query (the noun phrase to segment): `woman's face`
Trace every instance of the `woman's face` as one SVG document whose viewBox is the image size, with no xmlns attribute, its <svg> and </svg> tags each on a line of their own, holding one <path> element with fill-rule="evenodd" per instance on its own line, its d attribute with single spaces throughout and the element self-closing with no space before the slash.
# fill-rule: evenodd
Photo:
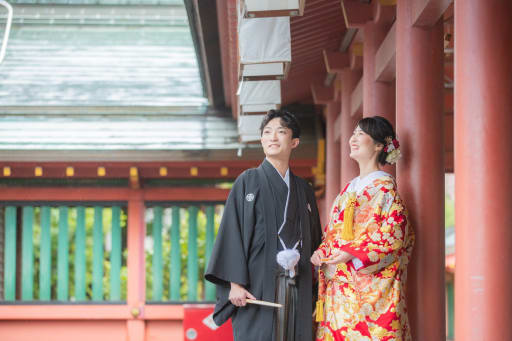
<svg viewBox="0 0 512 341">
<path fill-rule="evenodd" d="M 366 133 L 358 126 L 354 130 L 352 135 L 349 140 L 350 148 L 350 157 L 355 160 L 359 162 L 364 162 L 372 160 L 376 160 L 379 154 L 383 147 L 383 145 L 379 143 L 375 143 L 372 137 Z"/>
</svg>

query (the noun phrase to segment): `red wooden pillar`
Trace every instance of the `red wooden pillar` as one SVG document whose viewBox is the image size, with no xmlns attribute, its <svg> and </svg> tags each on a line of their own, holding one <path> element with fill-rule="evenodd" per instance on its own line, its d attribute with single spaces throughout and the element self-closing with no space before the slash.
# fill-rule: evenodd
<svg viewBox="0 0 512 341">
<path fill-rule="evenodd" d="M 382 42 L 386 36 L 390 28 L 389 23 L 378 23 L 371 21 L 364 24 L 363 59 L 363 116 L 373 116 L 377 115 L 385 117 L 393 124 L 395 123 L 395 88 L 393 82 L 382 82 L 376 80 L 375 72 L 376 60 L 375 56 Z"/>
<path fill-rule="evenodd" d="M 512 27 L 512 2 L 500 0 L 467 0 L 455 2 L 455 115 L 456 229 L 455 318 L 455 333 L 457 341 L 512 340 L 512 214 L 509 191 L 512 187 L 512 151 L 510 141 L 512 126 Z"/>
<path fill-rule="evenodd" d="M 379 16 L 373 20 L 368 22 L 364 26 L 363 57 L 363 116 L 366 117 L 378 115 L 384 117 L 390 121 L 393 126 L 395 126 L 395 83 L 379 81 L 376 78 L 376 54 L 384 39 L 388 33 L 391 27 L 392 18 L 395 11 L 395 6 L 385 6 L 378 4 L 376 8 L 379 10 Z M 396 173 L 395 166 L 388 165 L 383 168 L 383 170 L 393 175 Z"/>
<path fill-rule="evenodd" d="M 145 325 L 144 320 L 139 318 L 143 317 L 143 309 L 145 302 L 145 255 L 144 250 L 145 228 L 144 218 L 145 212 L 144 202 L 140 191 L 134 189 L 131 194 L 128 203 L 127 241 L 128 251 L 127 267 L 128 269 L 127 292 L 127 303 L 130 308 L 133 319 L 127 321 L 128 341 L 144 341 L 145 329 Z"/>
<path fill-rule="evenodd" d="M 339 102 L 333 101 L 327 104 L 325 108 L 326 116 L 326 177 L 326 207 L 330 208 L 333 202 L 340 190 L 339 176 L 340 170 L 340 144 L 335 139 L 335 131 L 337 128 L 335 122 L 338 115 L 340 106 Z"/>
<path fill-rule="evenodd" d="M 408 289 L 408 308 L 414 341 L 445 340 L 445 291 L 444 268 L 444 152 L 443 129 L 443 30 L 442 21 L 437 19 L 431 27 L 415 27 L 413 16 L 414 0 L 398 0 L 396 27 L 397 31 L 396 52 L 396 117 L 397 133 L 401 140 L 403 157 L 397 164 L 397 172 L 399 191 L 408 209 L 410 221 L 416 233 L 416 242 L 411 265 L 409 266 Z"/>
<path fill-rule="evenodd" d="M 341 162 L 341 182 L 340 191 L 344 188 L 347 183 L 359 174 L 358 164 L 349 157 L 350 153 L 349 140 L 355 128 L 358 118 L 351 116 L 351 95 L 353 90 L 360 78 L 360 72 L 347 68 L 341 71 L 341 109 L 342 109 L 340 122 L 341 128 L 340 146 Z"/>
</svg>

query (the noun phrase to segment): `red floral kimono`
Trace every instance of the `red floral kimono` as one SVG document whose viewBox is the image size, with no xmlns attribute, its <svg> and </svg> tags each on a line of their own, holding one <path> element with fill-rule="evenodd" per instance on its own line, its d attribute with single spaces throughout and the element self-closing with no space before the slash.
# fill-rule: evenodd
<svg viewBox="0 0 512 341">
<path fill-rule="evenodd" d="M 354 178 L 336 198 L 332 208 L 330 221 L 325 230 L 320 248 L 327 258 L 336 249 L 351 253 L 355 258 L 348 262 L 335 265 L 322 265 L 319 272 L 319 300 L 317 304 L 317 340 L 376 341 L 410 341 L 411 337 L 407 315 L 405 295 L 405 285 L 408 265 L 414 241 L 414 234 L 408 222 L 406 210 L 397 192 L 395 181 L 390 174 L 377 170 L 362 179 Z"/>
</svg>

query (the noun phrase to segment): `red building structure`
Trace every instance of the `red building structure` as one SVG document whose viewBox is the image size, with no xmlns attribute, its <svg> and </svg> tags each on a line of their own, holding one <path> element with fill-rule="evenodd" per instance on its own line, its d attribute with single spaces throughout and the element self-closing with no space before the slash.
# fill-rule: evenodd
<svg viewBox="0 0 512 341">
<path fill-rule="evenodd" d="M 356 164 L 348 157 L 348 139 L 358 119 L 364 116 L 383 115 L 395 124 L 403 155 L 396 168 L 385 169 L 396 175 L 399 190 L 408 208 L 417 237 L 408 283 L 409 316 L 415 341 L 445 340 L 447 336 L 445 280 L 444 172 L 454 172 L 456 204 L 455 338 L 462 341 L 507 340 L 512 337 L 512 298 L 509 250 L 512 250 L 511 217 L 506 190 L 512 187 L 512 153 L 506 138 L 512 126 L 512 40 L 512 2 L 503 0 L 305 0 L 300 13 L 263 11 L 243 14 L 264 17 L 290 15 L 291 60 L 280 84 L 281 105 L 300 111 L 316 104 L 319 117 L 325 122 L 325 135 L 311 133 L 314 141 L 298 156 L 293 168 L 295 172 L 315 182 L 324 220 L 334 198 L 345 183 L 357 175 Z M 107 167 L 109 177 L 126 179 L 126 186 L 95 188 L 22 187 L 11 184 L 0 191 L 0 201 L 20 203 L 38 201 L 67 202 L 125 202 L 127 207 L 127 264 L 128 270 L 126 303 L 118 304 L 78 304 L 68 305 L 10 304 L 0 304 L 0 336 L 5 335 L 7 340 L 28 340 L 40 335 L 57 340 L 80 339 L 75 330 L 84 330 L 83 338 L 129 340 L 182 339 L 184 310 L 183 304 L 148 304 L 144 278 L 146 272 L 144 246 L 146 227 L 143 217 L 147 202 L 222 202 L 229 191 L 223 188 L 173 185 L 150 187 L 144 185 L 147 180 L 164 178 L 179 182 L 191 179 L 233 179 L 245 168 L 255 165 L 261 155 L 250 149 L 244 152 L 244 160 L 236 161 L 236 150 L 215 153 L 213 159 L 201 155 L 193 160 L 164 158 L 146 162 L 136 160 L 99 162 L 69 161 L 43 162 L 39 160 L 13 161 L 4 153 L 0 164 L 4 177 L 60 179 L 71 177 L 65 169 L 73 169 L 75 179 L 99 177 L 99 167 Z M 208 100 L 212 107 L 228 110 L 234 119 L 239 119 L 241 105 L 239 95 L 241 76 L 238 33 L 239 3 L 235 0 L 202 1 L 186 1 L 202 68 Z"/>
</svg>

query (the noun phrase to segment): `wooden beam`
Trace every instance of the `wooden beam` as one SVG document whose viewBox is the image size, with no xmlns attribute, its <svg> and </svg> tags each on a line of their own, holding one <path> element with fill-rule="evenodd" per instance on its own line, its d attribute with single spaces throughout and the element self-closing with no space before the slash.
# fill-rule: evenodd
<svg viewBox="0 0 512 341">
<path fill-rule="evenodd" d="M 341 101 L 341 78 L 339 73 L 338 73 L 335 78 L 332 84 L 333 84 L 334 88 L 334 96 L 335 96 L 334 100 L 339 101 Z"/>
<path fill-rule="evenodd" d="M 128 188 L 110 187 L 106 188 L 88 187 L 75 188 L 53 187 L 16 187 L 4 187 L 0 193 L 0 200 L 3 201 L 84 201 L 126 201 L 130 196 L 130 191 Z"/>
<path fill-rule="evenodd" d="M 362 76 L 360 80 L 354 89 L 351 95 L 351 116 L 354 116 L 353 117 L 357 115 L 362 114 L 363 110 L 363 78 Z"/>
<path fill-rule="evenodd" d="M 440 19 L 451 4 L 454 0 L 412 0 L 412 18 L 414 26 L 425 27 L 430 27 L 434 25 Z"/>
<path fill-rule="evenodd" d="M 129 307 L 125 304 L 119 305 L 101 305 L 79 304 L 78 305 L 46 304 L 43 310 L 41 305 L 6 305 L 0 305 L 0 320 L 78 320 L 124 320 L 135 319 L 131 312 Z M 184 316 L 184 305 L 144 305 L 139 316 L 147 320 L 182 320 Z"/>
<path fill-rule="evenodd" d="M 232 31 L 230 28 L 230 24 L 233 19 L 236 19 L 236 2 L 229 5 L 227 0 L 216 1 L 217 9 L 216 11 L 217 15 L 219 39 L 219 45 L 221 58 L 222 72 L 222 81 L 225 106 L 229 108 L 232 104 L 232 99 L 236 88 L 232 91 L 232 72 L 229 67 L 232 67 L 232 58 L 231 54 L 233 50 L 231 41 L 232 35 Z M 232 110 L 232 114 L 234 115 L 235 110 Z"/>
<path fill-rule="evenodd" d="M 375 80 L 378 81 L 389 82 L 393 81 L 396 77 L 396 22 L 391 28 L 384 39 L 380 46 L 375 55 Z"/>
<path fill-rule="evenodd" d="M 352 44 L 349 50 L 350 60 L 350 69 L 354 71 L 357 71 L 362 69 L 363 65 L 363 44 L 358 42 Z"/>
<path fill-rule="evenodd" d="M 373 21 L 374 23 L 387 25 L 392 23 L 395 19 L 396 15 L 396 0 L 381 0 L 377 2 L 373 1 L 374 9 L 374 16 Z"/>
<path fill-rule="evenodd" d="M 311 86 L 311 90 L 314 103 L 318 105 L 325 105 L 334 100 L 335 95 L 334 92 L 334 87 L 332 86 L 327 87 L 319 84 L 312 84 Z"/>
<path fill-rule="evenodd" d="M 133 318 L 127 305 L 90 305 L 86 304 L 82 305 L 46 305 L 42 306 L 38 304 L 34 305 L 0 305 L 0 320 L 89 320 L 124 320 Z M 165 306 L 172 311 L 177 307 L 182 306 Z"/>
<path fill-rule="evenodd" d="M 339 143 L 341 136 L 341 114 L 339 114 L 336 119 L 334 124 L 334 128 L 335 127 L 333 131 L 334 133 L 334 141 L 337 143 Z M 341 110 L 341 106 L 340 104 L 340 108 Z"/>
<path fill-rule="evenodd" d="M 371 3 L 362 3 L 358 0 L 341 0 L 341 5 L 345 22 L 347 28 L 362 28 L 366 22 L 373 20 L 373 8 Z"/>
<path fill-rule="evenodd" d="M 139 180 L 150 179 L 234 179 L 246 169 L 256 167 L 260 164 L 261 160 L 244 161 L 230 160 L 223 161 L 195 161 L 173 162 L 139 162 L 135 163 L 121 162 L 46 162 L 42 163 L 26 162 L 0 162 L 0 179 L 31 179 L 35 178 L 34 170 L 36 166 L 43 170 L 42 175 L 37 177 L 43 179 L 58 179 L 69 178 L 66 174 L 67 167 L 73 167 L 74 171 L 73 180 L 88 179 L 129 179 L 129 167 L 137 167 Z M 311 169 L 316 163 L 315 159 L 291 160 L 291 166 L 295 173 L 305 177 L 312 177 Z M 198 171 L 197 176 L 193 176 L 190 171 L 190 167 L 197 167 Z M 227 168 L 227 173 L 221 173 L 221 167 Z M 167 171 L 162 172 L 163 168 Z"/>
<path fill-rule="evenodd" d="M 348 53 L 336 52 L 329 52 L 323 49 L 323 55 L 326 68 L 328 73 L 339 73 L 342 69 L 350 66 L 350 58 Z"/>
<path fill-rule="evenodd" d="M 298 10 L 294 9 L 284 9 L 280 10 L 276 10 L 258 11 L 248 11 L 245 16 L 247 18 L 257 18 L 278 17 L 288 16 L 291 17 L 300 16 L 302 15 Z"/>
<path fill-rule="evenodd" d="M 144 200 L 149 201 L 192 201 L 196 202 L 205 201 L 211 201 L 224 202 L 227 198 L 229 194 L 229 189 L 205 187 L 198 187 L 192 188 L 186 187 L 176 188 L 170 187 L 166 188 L 162 187 L 145 189 L 143 195 Z"/>
<path fill-rule="evenodd" d="M 156 187 L 134 190 L 128 188 L 110 187 L 81 187 L 77 188 L 51 187 L 16 187 L 4 187 L 0 193 L 0 201 L 18 201 L 22 202 L 45 201 L 87 202 L 102 201 L 108 202 L 112 201 L 116 202 L 129 200 L 133 198 L 140 198 L 146 201 L 192 201 L 196 202 L 211 201 L 225 201 L 229 193 L 229 189 L 224 189 L 208 187 Z"/>
<path fill-rule="evenodd" d="M 246 18 L 276 17 L 281 16 L 291 16 L 289 17 L 298 16 L 303 16 L 304 12 L 305 4 L 305 0 L 298 0 L 298 7 L 294 8 L 288 5 L 287 6 L 288 1 L 273 1 L 272 6 L 268 6 L 268 9 L 255 10 L 247 5 L 248 9 L 245 15 Z"/>
<path fill-rule="evenodd" d="M 140 188 L 139 172 L 137 167 L 130 167 L 129 172 L 130 187 L 133 189 L 137 189 Z"/>
<path fill-rule="evenodd" d="M 223 80 L 221 51 L 217 10 L 217 5 L 215 1 L 199 1 L 186 1 L 185 5 L 187 9 L 191 30 L 192 36 L 195 41 L 197 51 L 201 60 L 198 64 L 206 94 L 210 101 L 211 105 L 218 108 L 225 107 Z"/>
</svg>

